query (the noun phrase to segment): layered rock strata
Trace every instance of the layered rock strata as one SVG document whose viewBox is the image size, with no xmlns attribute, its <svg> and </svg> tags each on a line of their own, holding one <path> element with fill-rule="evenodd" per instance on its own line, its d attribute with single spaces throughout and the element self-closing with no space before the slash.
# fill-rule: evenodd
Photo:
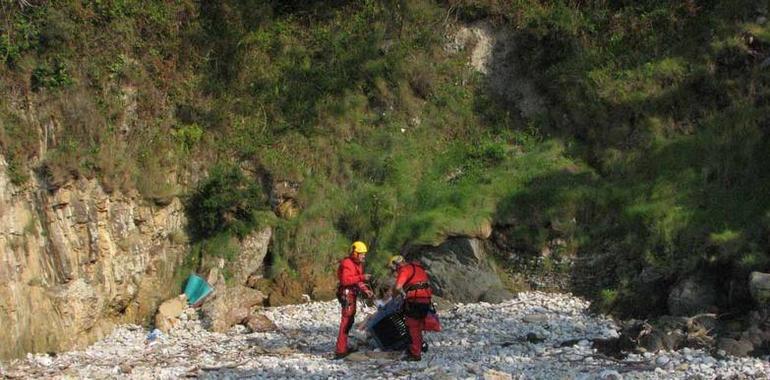
<svg viewBox="0 0 770 380">
<path fill-rule="evenodd" d="M 53 190 L 33 181 L 21 188 L 11 183 L 4 158 L 0 155 L 0 320 L 4 321 L 0 334 L 0 358 L 16 357 L 28 352 L 60 351 L 84 346 L 106 335 L 119 323 L 141 323 L 152 317 L 160 301 L 180 292 L 171 285 L 174 270 L 187 248 L 184 237 L 185 219 L 181 202 L 177 199 L 162 207 L 144 202 L 136 195 L 116 192 L 107 194 L 97 181 L 81 178 Z"/>
</svg>

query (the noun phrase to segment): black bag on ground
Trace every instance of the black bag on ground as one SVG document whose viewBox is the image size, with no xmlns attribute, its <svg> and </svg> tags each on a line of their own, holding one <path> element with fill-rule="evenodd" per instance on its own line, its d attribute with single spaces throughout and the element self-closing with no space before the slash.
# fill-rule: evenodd
<svg viewBox="0 0 770 380">
<path fill-rule="evenodd" d="M 401 299 L 393 299 L 385 305 L 378 308 L 377 312 L 367 323 L 367 328 L 371 333 L 378 345 L 385 350 L 401 350 L 407 347 L 411 342 L 405 323 Z"/>
</svg>

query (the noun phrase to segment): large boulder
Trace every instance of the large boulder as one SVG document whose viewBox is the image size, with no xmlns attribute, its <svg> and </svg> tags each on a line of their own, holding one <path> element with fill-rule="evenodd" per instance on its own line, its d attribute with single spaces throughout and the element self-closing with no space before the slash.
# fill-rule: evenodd
<svg viewBox="0 0 770 380">
<path fill-rule="evenodd" d="M 233 276 L 234 283 L 240 285 L 245 285 L 249 277 L 256 273 L 260 273 L 262 269 L 272 235 L 272 230 L 269 226 L 261 230 L 257 230 L 251 233 L 242 239 L 240 243 L 240 253 L 237 258 L 227 265 Z"/>
<path fill-rule="evenodd" d="M 216 332 L 227 332 L 233 325 L 243 323 L 246 318 L 250 315 L 251 310 L 254 306 L 261 305 L 265 299 L 264 295 L 260 291 L 239 285 L 226 287 L 221 290 L 218 289 L 214 297 L 206 301 L 202 307 L 202 311 L 206 327 L 210 330 Z"/>
<path fill-rule="evenodd" d="M 255 275 L 258 277 L 262 276 L 264 267 L 264 262 L 268 252 L 269 246 L 272 236 L 272 230 L 269 226 L 264 228 L 255 230 L 240 239 L 233 235 L 221 243 L 227 245 L 222 247 L 208 247 L 205 249 L 217 249 L 232 250 L 236 252 L 231 260 L 226 260 L 216 255 L 206 255 L 203 260 L 201 267 L 204 273 L 208 271 L 209 275 L 207 279 L 210 285 L 215 286 L 217 281 L 216 275 L 223 275 L 227 274 L 228 283 L 240 285 L 247 285 L 249 277 Z"/>
<path fill-rule="evenodd" d="M 759 272 L 751 272 L 749 279 L 749 291 L 754 301 L 761 307 L 770 307 L 770 274 Z"/>
<path fill-rule="evenodd" d="M 713 283 L 699 277 L 688 277 L 674 286 L 669 295 L 667 304 L 670 314 L 678 316 L 690 316 L 706 312 L 715 305 L 716 299 L 716 292 Z"/>
<path fill-rule="evenodd" d="M 209 284 L 216 287 L 218 280 L 217 276 L 227 274 L 228 283 L 239 285 L 247 285 L 249 277 L 254 276 L 261 277 L 263 273 L 264 262 L 267 254 L 272 236 L 272 230 L 269 226 L 264 228 L 253 231 L 241 239 L 234 236 L 223 242 L 228 250 L 232 249 L 237 252 L 231 260 L 226 260 L 216 255 L 209 255 L 203 259 L 201 266 L 204 272 L 208 271 L 208 275 L 207 280 Z"/>
<path fill-rule="evenodd" d="M 728 355 L 742 357 L 748 356 L 754 349 L 753 345 L 750 341 L 742 339 L 738 340 L 730 338 L 722 338 L 717 341 L 717 349 L 724 351 Z"/>
<path fill-rule="evenodd" d="M 419 247 L 412 249 L 408 256 L 418 258 L 429 272 L 436 295 L 455 302 L 477 302 L 481 301 L 497 303 L 513 297 L 513 294 L 504 287 L 491 262 L 484 251 L 482 241 L 474 238 L 457 237 L 449 239 L 437 247 Z"/>
<path fill-rule="evenodd" d="M 161 304 L 155 317 L 155 327 L 162 331 L 167 333 L 173 329 L 179 322 L 179 317 L 187 306 L 186 297 L 184 294 L 168 300 Z"/>
</svg>

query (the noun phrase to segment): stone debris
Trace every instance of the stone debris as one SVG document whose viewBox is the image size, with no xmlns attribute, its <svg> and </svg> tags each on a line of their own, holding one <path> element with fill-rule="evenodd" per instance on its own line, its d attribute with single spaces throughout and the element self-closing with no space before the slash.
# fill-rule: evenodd
<svg viewBox="0 0 770 380">
<path fill-rule="evenodd" d="M 186 296 L 183 294 L 179 296 L 168 300 L 161 304 L 155 318 L 155 325 L 159 330 L 167 332 L 174 328 L 174 327 L 179 321 L 179 317 L 186 307 L 187 303 Z"/>
<path fill-rule="evenodd" d="M 274 322 L 264 315 L 260 314 L 252 314 L 245 319 L 243 324 L 252 332 L 265 332 L 274 331 L 278 329 Z"/>
<path fill-rule="evenodd" d="M 493 370 L 489 370 L 484 373 L 484 380 L 512 380 L 512 375 L 504 372 Z"/>
<path fill-rule="evenodd" d="M 223 287 L 223 289 L 216 291 L 213 297 L 205 302 L 201 309 L 204 316 L 204 320 L 207 327 L 213 331 L 222 333 L 226 332 L 235 325 L 241 323 L 249 317 L 251 309 L 255 306 L 261 305 L 265 297 L 260 291 L 236 284 L 235 286 Z"/>
<path fill-rule="evenodd" d="M 363 337 L 356 335 L 353 340 L 358 341 L 359 351 L 348 360 L 333 360 L 334 343 L 339 321 L 337 301 L 315 302 L 264 309 L 262 314 L 276 325 L 276 331 L 252 332 L 240 324 L 223 333 L 207 331 L 197 309 L 185 308 L 172 329 L 149 342 L 146 329 L 132 325 L 119 326 L 110 335 L 83 351 L 64 352 L 57 355 L 30 354 L 24 359 L 0 364 L 0 378 L 65 378 L 176 379 L 190 377 L 209 379 L 253 378 L 293 378 L 452 379 L 477 378 L 546 379 L 559 378 L 588 379 L 672 379 L 717 378 L 752 379 L 770 377 L 770 365 L 765 359 L 728 357 L 718 359 L 701 350 L 689 349 L 629 355 L 624 360 L 602 356 L 588 342 L 616 337 L 619 329 L 610 319 L 589 314 L 587 302 L 567 294 L 528 292 L 499 304 L 480 303 L 451 305 L 441 313 L 443 332 L 426 334 L 429 349 L 420 362 L 400 362 L 398 353 L 382 353 Z M 358 320 L 373 312 L 373 308 L 361 308 Z M 568 340 L 576 343 L 562 346 Z"/>
</svg>

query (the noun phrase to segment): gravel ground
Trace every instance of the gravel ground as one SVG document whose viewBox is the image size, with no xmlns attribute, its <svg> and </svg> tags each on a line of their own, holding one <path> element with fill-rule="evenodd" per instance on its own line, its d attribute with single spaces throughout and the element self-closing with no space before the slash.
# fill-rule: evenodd
<svg viewBox="0 0 770 380">
<path fill-rule="evenodd" d="M 191 377 L 210 379 L 255 378 L 374 378 L 405 379 L 410 378 L 462 379 L 466 378 L 571 379 L 770 379 L 770 363 L 754 358 L 717 359 L 702 351 L 685 349 L 680 351 L 630 356 L 624 360 L 609 359 L 592 350 L 589 339 L 617 337 L 617 328 L 610 319 L 587 313 L 588 302 L 567 294 L 550 294 L 530 291 L 502 304 L 457 304 L 439 313 L 444 329 L 441 333 L 426 333 L 426 339 L 431 346 L 421 362 L 405 362 L 398 360 L 400 353 L 381 352 L 368 345 L 362 333 L 356 331 L 353 341 L 359 341 L 361 350 L 344 360 L 332 360 L 332 354 L 339 313 L 336 301 L 312 303 L 265 309 L 265 314 L 276 323 L 279 331 L 267 333 L 249 333 L 239 325 L 226 334 L 210 333 L 203 329 L 195 310 L 189 309 L 182 315 L 182 323 L 173 331 L 148 342 L 146 330 L 138 326 L 120 326 L 109 336 L 85 350 L 62 353 L 56 356 L 29 354 L 26 359 L 0 364 L 0 376 L 8 378 L 149 378 L 172 379 Z M 576 339 L 581 340 L 572 346 L 560 347 L 561 343 Z M 360 316 L 373 312 L 373 308 L 358 311 Z"/>
</svg>

